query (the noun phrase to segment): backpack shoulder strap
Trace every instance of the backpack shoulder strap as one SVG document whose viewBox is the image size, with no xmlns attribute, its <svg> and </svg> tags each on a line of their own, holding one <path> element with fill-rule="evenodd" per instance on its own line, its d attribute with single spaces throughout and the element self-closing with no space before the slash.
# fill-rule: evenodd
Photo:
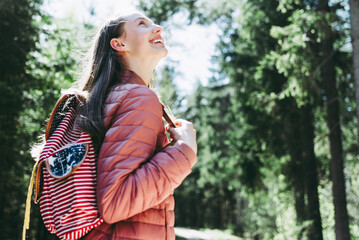
<svg viewBox="0 0 359 240">
<path fill-rule="evenodd" d="M 170 126 L 175 128 L 176 127 L 174 123 L 174 122 L 170 109 L 166 107 L 163 103 L 161 103 L 163 112 L 163 116 L 166 121 Z"/>
<path fill-rule="evenodd" d="M 34 166 L 33 169 L 30 179 L 30 183 L 28 188 L 28 192 L 26 201 L 24 217 L 23 232 L 22 239 L 25 240 L 26 238 L 26 230 L 29 229 L 30 218 L 31 202 L 31 198 L 33 190 L 33 186 L 34 178 L 35 176 L 38 163 L 38 161 L 37 161 Z"/>
</svg>

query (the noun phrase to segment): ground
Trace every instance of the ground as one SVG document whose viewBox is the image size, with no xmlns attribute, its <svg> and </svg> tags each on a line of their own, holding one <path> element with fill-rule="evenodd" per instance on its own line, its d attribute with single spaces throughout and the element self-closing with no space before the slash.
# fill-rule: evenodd
<svg viewBox="0 0 359 240">
<path fill-rule="evenodd" d="M 185 228 L 177 227 L 175 229 L 176 236 L 176 240 L 241 240 L 241 238 L 234 236 L 227 232 L 218 230 L 211 230 L 207 229 L 203 230 L 197 230 Z"/>
</svg>

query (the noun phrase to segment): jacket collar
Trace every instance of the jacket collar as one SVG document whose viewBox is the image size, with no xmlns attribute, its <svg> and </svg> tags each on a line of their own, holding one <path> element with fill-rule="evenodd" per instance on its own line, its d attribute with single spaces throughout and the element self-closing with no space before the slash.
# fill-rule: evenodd
<svg viewBox="0 0 359 240">
<path fill-rule="evenodd" d="M 124 84 L 137 84 L 147 86 L 142 78 L 140 77 L 134 72 L 130 70 L 125 69 L 121 72 L 120 76 L 121 78 L 121 82 Z"/>
</svg>

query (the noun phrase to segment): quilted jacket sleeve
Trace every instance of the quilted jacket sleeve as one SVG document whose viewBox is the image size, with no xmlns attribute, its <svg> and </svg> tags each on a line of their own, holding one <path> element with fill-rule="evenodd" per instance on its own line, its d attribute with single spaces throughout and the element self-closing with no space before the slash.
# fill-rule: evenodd
<svg viewBox="0 0 359 240">
<path fill-rule="evenodd" d="M 155 153 L 158 135 L 165 134 L 162 119 L 162 108 L 156 95 L 146 87 L 138 86 L 129 90 L 121 102 L 118 102 L 99 154 L 98 163 L 98 174 L 97 197 L 99 211 L 105 222 L 114 223 L 128 218 L 157 205 L 167 198 L 189 173 L 196 160 L 196 155 L 188 145 L 180 141 L 174 145 L 166 147 L 162 151 Z"/>
</svg>

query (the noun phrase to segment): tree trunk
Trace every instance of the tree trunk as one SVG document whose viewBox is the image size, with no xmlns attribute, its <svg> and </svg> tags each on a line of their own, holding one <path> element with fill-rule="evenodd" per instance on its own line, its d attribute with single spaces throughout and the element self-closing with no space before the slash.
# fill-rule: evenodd
<svg viewBox="0 0 359 240">
<path fill-rule="evenodd" d="M 350 9 L 351 31 L 351 38 L 353 50 L 353 74 L 355 85 L 356 108 L 357 124 L 357 135 L 358 147 L 359 145 L 359 0 L 350 0 Z"/>
<path fill-rule="evenodd" d="M 294 99 L 288 99 L 287 102 L 288 105 L 282 110 L 288 113 L 284 116 L 283 127 L 283 142 L 287 144 L 287 147 L 290 158 L 290 162 L 286 167 L 289 171 L 287 170 L 286 176 L 290 183 L 292 187 L 293 195 L 295 203 L 296 219 L 297 224 L 301 226 L 307 217 L 306 215 L 305 192 L 305 179 L 304 162 L 302 156 L 302 150 L 301 141 L 299 136 L 301 136 L 301 130 L 297 127 L 301 125 L 300 118 L 300 111 L 297 106 Z M 298 239 L 302 239 L 303 235 L 301 231 L 298 236 Z"/>
<path fill-rule="evenodd" d="M 323 240 L 320 210 L 319 205 L 318 188 L 317 165 L 317 160 L 315 156 L 314 149 L 314 135 L 313 118 L 312 107 L 308 104 L 301 108 L 302 115 L 301 132 L 302 159 L 304 163 L 305 180 L 305 184 L 307 203 L 307 210 L 306 212 L 307 220 L 312 221 L 312 224 L 308 228 L 308 239 L 313 240 Z"/>
<path fill-rule="evenodd" d="M 333 33 L 329 24 L 325 22 L 322 28 L 322 39 L 321 43 L 322 61 L 321 77 L 322 77 L 325 88 L 327 117 L 326 118 L 329 131 L 330 152 L 331 156 L 330 172 L 333 186 L 332 186 L 335 216 L 335 224 L 336 240 L 346 240 L 350 239 L 349 224 L 347 208 L 345 182 L 343 168 L 343 154 L 341 126 L 339 117 L 340 115 L 338 94 L 336 84 L 336 75 L 333 50 Z M 331 11 L 328 5 L 328 0 L 319 0 L 318 7 L 319 14 L 325 14 Z"/>
<path fill-rule="evenodd" d="M 243 224 L 242 221 L 242 207 L 240 193 L 240 189 L 236 189 L 235 193 L 236 205 L 236 213 L 235 222 L 235 226 L 241 226 Z"/>
<path fill-rule="evenodd" d="M 291 146 L 289 146 L 289 152 L 291 160 L 291 168 L 295 169 L 295 172 L 292 173 L 290 177 L 292 182 L 293 192 L 295 202 L 295 206 L 297 221 L 298 224 L 301 224 L 305 221 L 306 217 L 305 211 L 306 207 L 305 202 L 305 187 L 304 183 L 305 181 L 304 177 L 303 164 L 301 153 L 298 149 L 299 145 L 294 146 L 294 142 L 295 144 L 296 142 L 293 137 L 292 139 Z"/>
</svg>

